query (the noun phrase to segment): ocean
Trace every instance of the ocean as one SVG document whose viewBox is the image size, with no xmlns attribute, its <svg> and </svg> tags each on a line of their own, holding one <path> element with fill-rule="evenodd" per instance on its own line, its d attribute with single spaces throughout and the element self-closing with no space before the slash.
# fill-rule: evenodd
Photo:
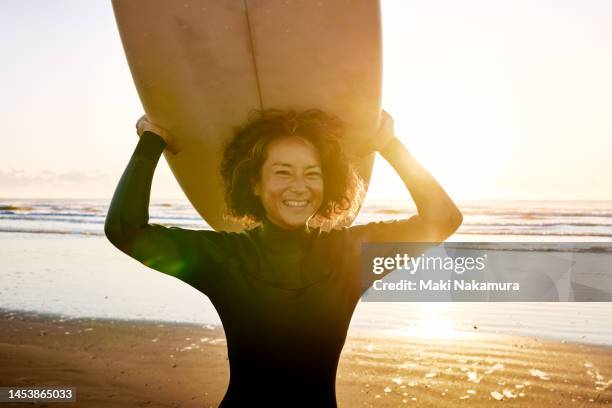
<svg viewBox="0 0 612 408">
<path fill-rule="evenodd" d="M 66 318 L 91 317 L 181 322 L 197 324 L 221 324 L 218 316 L 207 297 L 183 282 L 147 268 L 115 249 L 104 237 L 103 226 L 109 200 L 87 199 L 0 199 L 0 309 L 9 314 L 21 311 L 58 314 Z M 479 333 L 523 335 L 549 339 L 612 345 L 612 303 L 373 303 L 363 302 L 358 305 L 351 324 L 352 328 L 381 331 L 400 336 L 421 336 L 458 337 Z M 612 242 L 612 201 L 481 201 L 458 203 L 464 215 L 464 223 L 450 241 L 501 242 Z M 150 223 L 194 229 L 209 228 L 187 201 L 158 199 L 150 204 Z M 405 218 L 415 214 L 416 210 L 405 202 L 369 200 L 365 205 L 355 223 Z"/>
<path fill-rule="evenodd" d="M 587 242 L 598 241 L 612 241 L 612 202 L 608 201 L 482 201 L 461 203 L 464 221 L 454 240 L 474 240 L 474 236 L 482 241 L 504 241 L 543 240 Z M 82 200 L 78 199 L 34 200 L 0 199 L 0 232 L 43 233 L 62 234 L 103 235 L 103 225 L 109 200 Z M 185 228 L 208 229 L 207 225 L 188 202 L 179 200 L 153 201 L 150 205 L 150 222 Z M 354 224 L 408 217 L 416 213 L 416 209 L 401 201 L 382 200 L 367 201 Z"/>
</svg>

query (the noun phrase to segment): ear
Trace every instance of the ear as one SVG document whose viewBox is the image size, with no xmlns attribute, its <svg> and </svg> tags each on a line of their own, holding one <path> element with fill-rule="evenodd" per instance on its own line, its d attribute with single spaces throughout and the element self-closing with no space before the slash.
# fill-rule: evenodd
<svg viewBox="0 0 612 408">
<path fill-rule="evenodd" d="M 261 187 L 259 181 L 255 180 L 257 179 L 252 178 L 251 181 L 251 185 L 255 196 L 260 196 L 261 192 Z"/>
</svg>

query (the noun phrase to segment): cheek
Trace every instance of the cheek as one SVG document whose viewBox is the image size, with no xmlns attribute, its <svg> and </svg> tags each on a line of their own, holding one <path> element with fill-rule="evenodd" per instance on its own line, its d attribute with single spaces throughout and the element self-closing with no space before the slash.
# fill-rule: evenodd
<svg viewBox="0 0 612 408">
<path fill-rule="evenodd" d="M 278 194 L 283 191 L 286 187 L 286 183 L 283 183 L 282 180 L 275 179 L 271 179 L 266 186 L 266 190 L 267 190 L 269 194 Z"/>
<path fill-rule="evenodd" d="M 322 181 L 317 181 L 311 186 L 311 190 L 316 197 L 318 201 L 322 201 L 322 200 L 324 193 L 324 185 Z"/>
<path fill-rule="evenodd" d="M 268 180 L 267 184 L 262 184 L 263 196 L 268 198 L 270 200 L 274 200 L 278 198 L 282 193 L 286 187 L 284 183 L 280 180 L 276 179 Z"/>
</svg>

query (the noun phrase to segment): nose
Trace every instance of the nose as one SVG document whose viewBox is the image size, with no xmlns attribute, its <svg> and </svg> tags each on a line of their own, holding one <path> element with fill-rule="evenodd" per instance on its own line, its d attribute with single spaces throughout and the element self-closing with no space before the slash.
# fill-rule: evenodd
<svg viewBox="0 0 612 408">
<path fill-rule="evenodd" d="M 305 181 L 300 177 L 299 177 L 295 179 L 294 180 L 290 187 L 290 191 L 297 194 L 302 194 L 306 193 L 307 190 Z"/>
</svg>

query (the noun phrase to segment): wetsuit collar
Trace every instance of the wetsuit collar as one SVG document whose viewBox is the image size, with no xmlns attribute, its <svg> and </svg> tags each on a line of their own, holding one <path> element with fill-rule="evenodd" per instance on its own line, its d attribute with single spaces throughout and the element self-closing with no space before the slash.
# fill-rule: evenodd
<svg viewBox="0 0 612 408">
<path fill-rule="evenodd" d="M 316 257 L 310 257 L 312 246 L 318 236 L 317 229 L 310 228 L 306 225 L 294 230 L 285 229 L 273 223 L 267 218 L 252 232 L 259 259 L 259 268 L 254 268 L 254 274 L 258 279 L 278 288 L 285 290 L 303 289 L 323 279 L 330 273 L 330 269 L 314 266 L 311 262 L 316 261 Z"/>
<path fill-rule="evenodd" d="M 267 217 L 264 217 L 262 221 L 260 229 L 262 238 L 266 241 L 271 242 L 271 241 L 275 242 L 288 244 L 292 242 L 299 242 L 308 235 L 311 231 L 307 224 L 297 229 L 286 229 L 279 226 L 270 221 Z"/>
</svg>

